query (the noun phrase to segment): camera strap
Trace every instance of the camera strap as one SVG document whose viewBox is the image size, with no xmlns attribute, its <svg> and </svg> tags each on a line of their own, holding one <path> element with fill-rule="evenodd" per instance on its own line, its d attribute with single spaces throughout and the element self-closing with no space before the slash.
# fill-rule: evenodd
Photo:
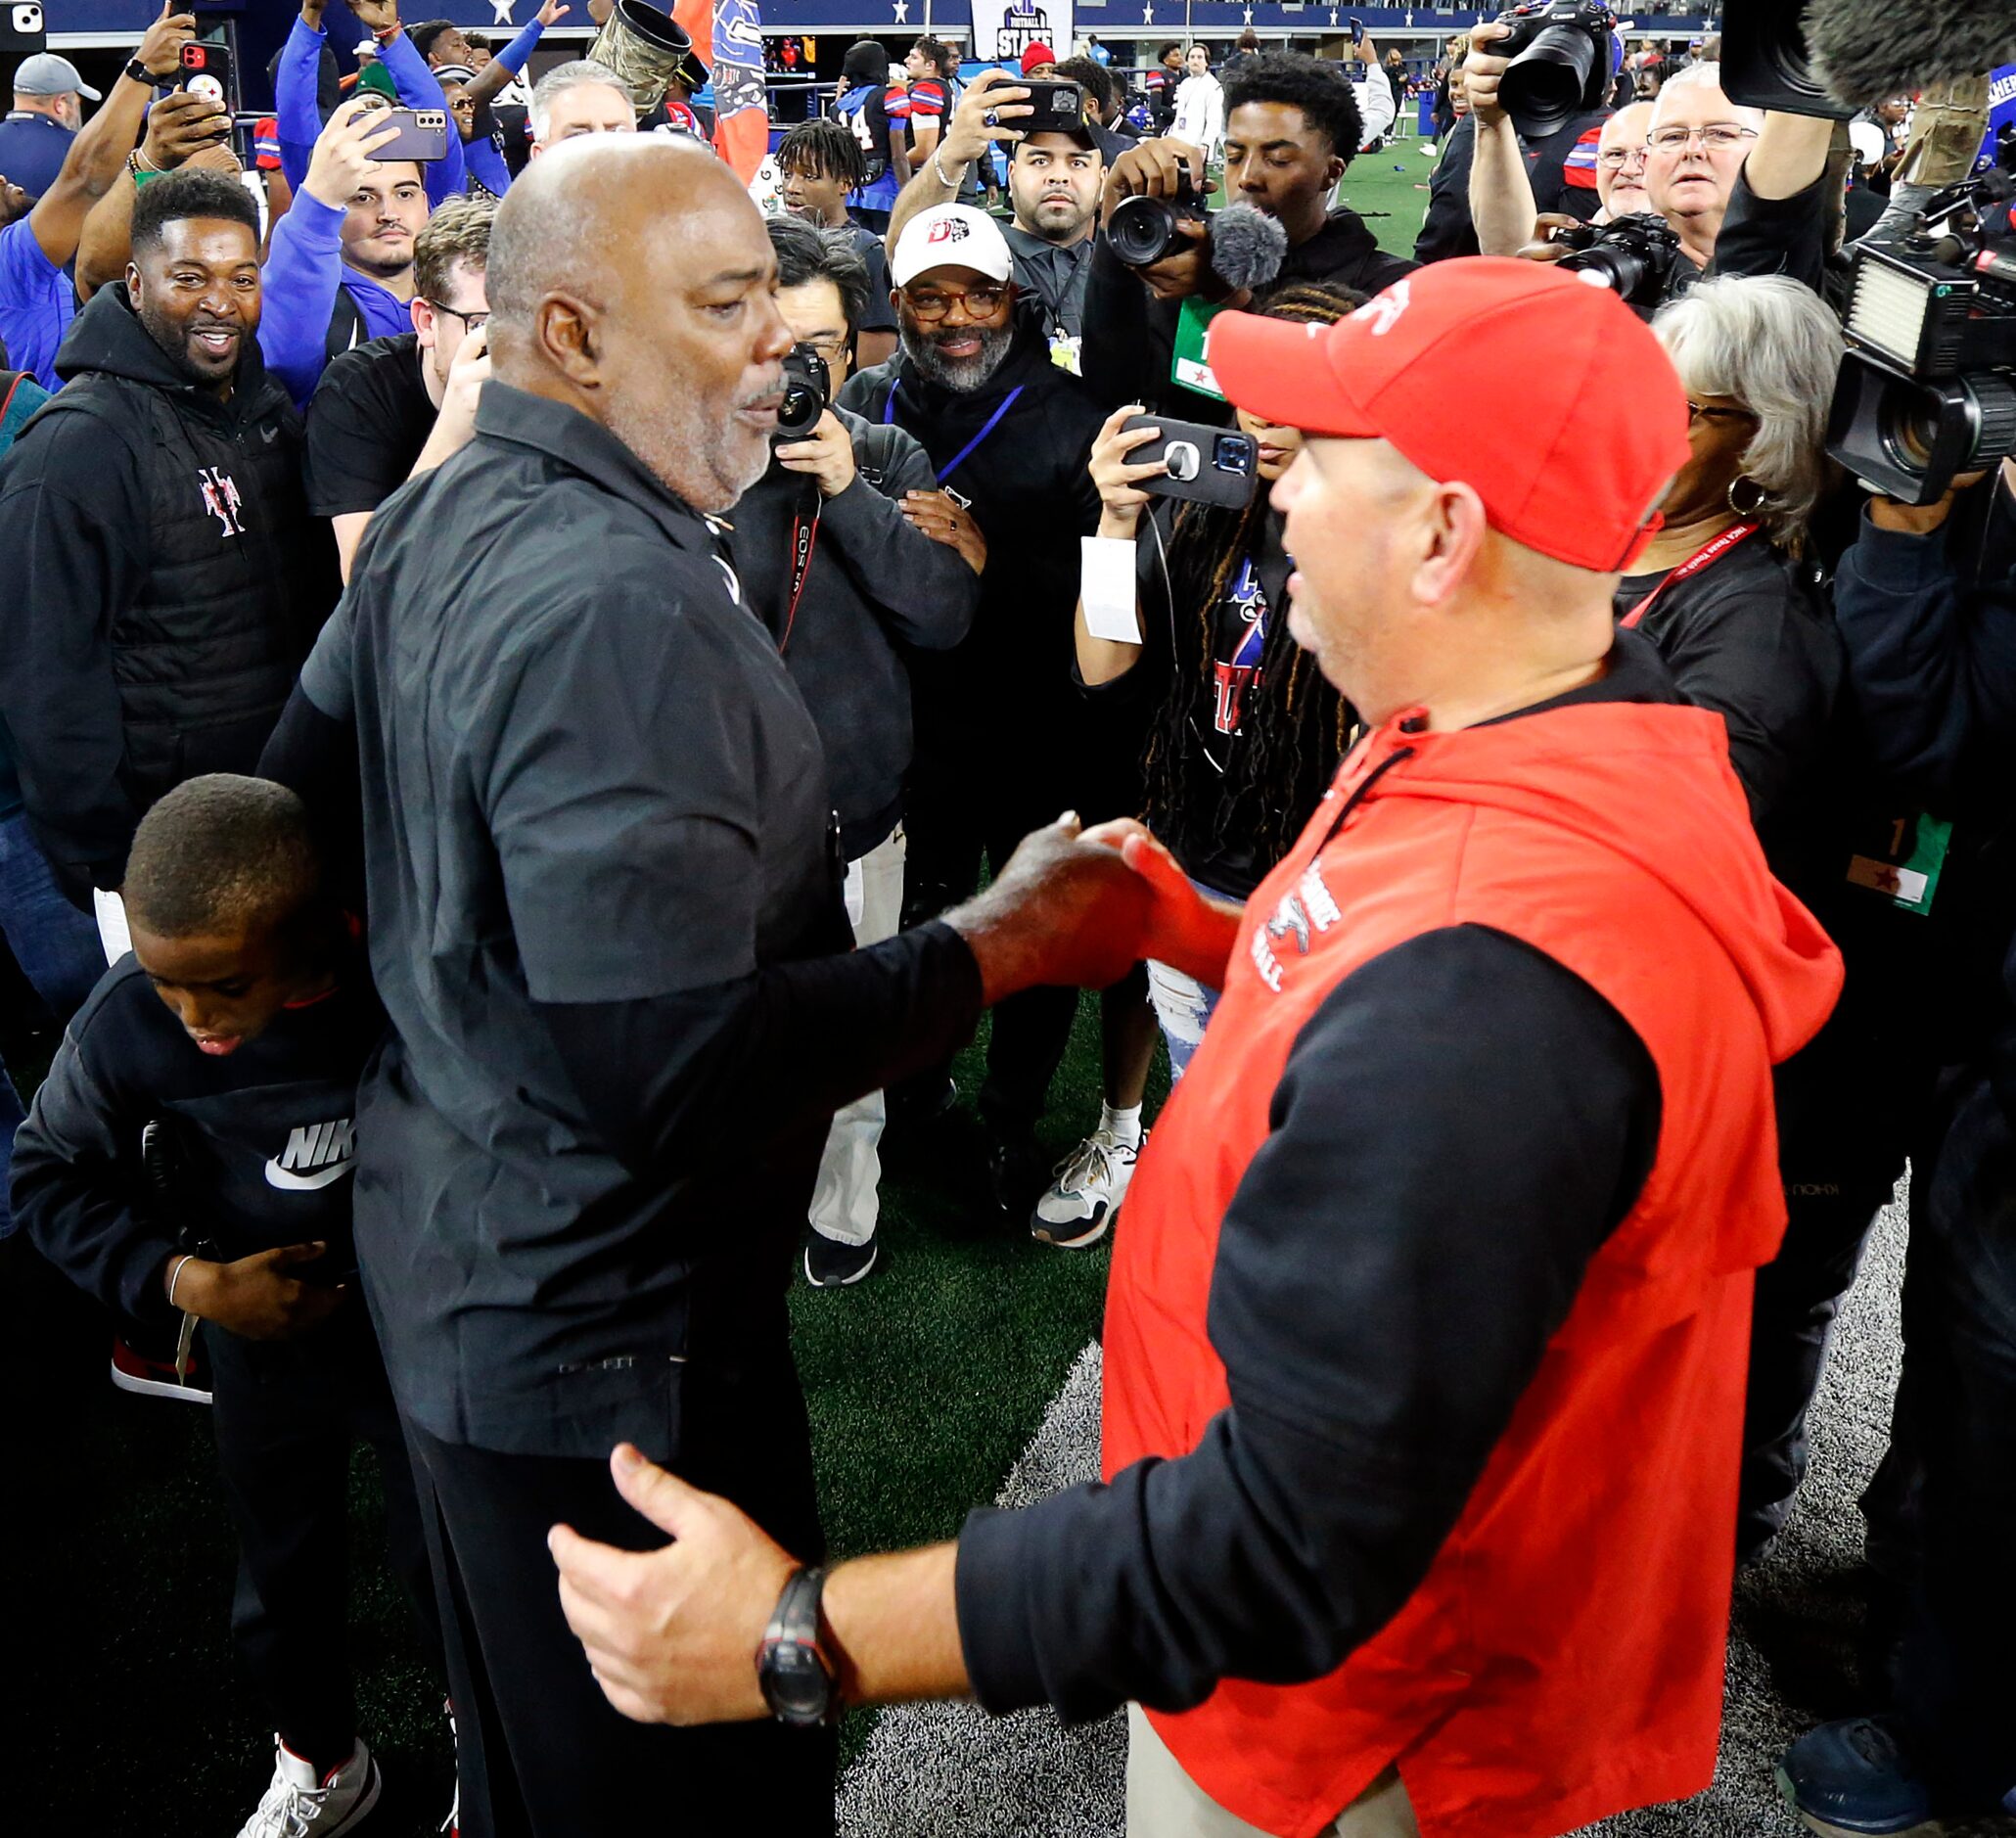
<svg viewBox="0 0 2016 1838">
<path fill-rule="evenodd" d="M 1621 618 L 1618 624 L 1627 629 L 1636 629 L 1666 588 L 1695 575 L 1756 533 L 1762 526 L 1756 521 L 1743 521 L 1719 532 L 1688 559 L 1676 567 L 1649 593 Z"/>
<path fill-rule="evenodd" d="M 802 508 L 794 514 L 791 537 L 791 580 L 788 596 L 785 627 L 779 639 L 780 656 L 788 649 L 799 605 L 806 582 L 815 546 L 824 495 L 814 485 L 808 517 Z"/>
<path fill-rule="evenodd" d="M 936 475 L 937 482 L 942 485 L 966 459 L 987 438 L 1009 412 L 1027 386 L 1019 385 L 1010 391 L 980 430 Z M 898 384 L 893 384 L 886 404 L 883 419 L 885 426 L 894 423 Z"/>
</svg>

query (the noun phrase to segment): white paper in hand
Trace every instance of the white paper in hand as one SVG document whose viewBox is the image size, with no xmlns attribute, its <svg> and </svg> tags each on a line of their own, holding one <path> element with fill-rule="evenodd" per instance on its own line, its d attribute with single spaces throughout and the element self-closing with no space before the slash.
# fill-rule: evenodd
<svg viewBox="0 0 2016 1838">
<path fill-rule="evenodd" d="M 109 964 L 115 963 L 132 948 L 129 929 L 121 896 L 118 894 L 93 889 L 94 913 L 102 944 Z"/>
<path fill-rule="evenodd" d="M 1134 645 L 1143 643 L 1137 616 L 1134 543 L 1124 538 L 1081 537 L 1081 597 L 1089 632 L 1096 638 Z"/>
</svg>

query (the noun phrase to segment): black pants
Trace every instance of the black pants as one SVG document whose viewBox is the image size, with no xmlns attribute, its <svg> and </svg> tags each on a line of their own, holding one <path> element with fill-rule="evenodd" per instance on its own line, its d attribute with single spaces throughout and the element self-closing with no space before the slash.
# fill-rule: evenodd
<svg viewBox="0 0 2016 1838">
<path fill-rule="evenodd" d="M 1809 1463 L 1808 1419 L 1842 1299 L 1852 1285 L 1876 1213 L 1888 1202 L 1903 1170 L 1912 1131 L 1929 1097 L 1933 1068 L 1909 1057 L 1909 1046 L 1857 1026 L 1846 1015 L 1779 1072 L 1777 1086 L 1780 1157 L 1789 1223 L 1779 1253 L 1756 1278 L 1738 1529 L 1738 1560 L 1752 1557 L 1782 1528 Z"/>
<path fill-rule="evenodd" d="M 606 1461 L 501 1453 L 441 1442 L 409 1422 L 431 1551 L 435 1566 L 457 1724 L 462 1838 L 612 1838 L 620 1833 L 707 1834 L 745 1830 L 790 1837 L 833 1831 L 836 1746 L 832 1731 L 790 1729 L 772 1721 L 680 1729 L 631 1723 L 608 1705 L 562 1613 L 546 1535 L 560 1521 L 590 1539 L 634 1550 L 658 1548 L 666 1537 L 617 1494 Z M 667 1463 L 693 1484 L 733 1498 L 794 1554 L 810 1561 L 822 1553 L 803 1408 L 793 1381 L 756 1388 L 746 1399 L 683 1400 L 679 1456 Z M 644 1451 L 664 1462 L 668 1449 Z"/>
<path fill-rule="evenodd" d="M 1937 1788 L 1957 1806 L 1990 1806 L 2016 1784 L 2016 1668 L 2009 1659 L 2016 1629 L 2016 1130 L 1985 1080 L 1964 1097 L 1942 1150 L 1926 1205 L 1915 1210 L 1904 1295 L 1905 1360 L 1913 1439 L 1923 1471 L 1916 1510 L 1917 1565 L 1897 1670 L 1895 1708 L 1912 1753 Z"/>
<path fill-rule="evenodd" d="M 353 1301 L 303 1339 L 259 1344 L 215 1329 L 205 1329 L 212 1375 L 214 1434 L 220 1468 L 240 1542 L 240 1565 L 231 1618 L 235 1645 L 288 1748 L 326 1771 L 348 1758 L 357 1730 L 346 1650 L 348 1489 L 352 1444 L 361 1439 L 376 1450 L 383 1477 L 389 1560 L 408 1595 L 428 1653 L 442 1672 L 431 1573 L 415 1499 L 411 1467 L 375 1338 L 361 1301 Z"/>
</svg>

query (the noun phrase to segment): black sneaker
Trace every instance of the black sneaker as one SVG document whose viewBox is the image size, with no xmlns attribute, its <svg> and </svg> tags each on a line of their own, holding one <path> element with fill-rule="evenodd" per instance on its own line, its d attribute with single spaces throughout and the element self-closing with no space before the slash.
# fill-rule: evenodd
<svg viewBox="0 0 2016 1838">
<path fill-rule="evenodd" d="M 864 1279 L 875 1265 L 878 1252 L 878 1240 L 871 1238 L 866 1244 L 856 1245 L 831 1239 L 816 1231 L 808 1236 L 803 1257 L 804 1269 L 808 1283 L 815 1287 L 834 1287 L 850 1285 Z"/>
<path fill-rule="evenodd" d="M 1021 1218 L 1029 1218 L 1051 1173 L 1051 1162 L 1038 1149 L 1032 1131 L 1001 1134 L 989 1129 L 987 1152 L 988 1188 L 994 1205 L 1001 1213 Z"/>
</svg>

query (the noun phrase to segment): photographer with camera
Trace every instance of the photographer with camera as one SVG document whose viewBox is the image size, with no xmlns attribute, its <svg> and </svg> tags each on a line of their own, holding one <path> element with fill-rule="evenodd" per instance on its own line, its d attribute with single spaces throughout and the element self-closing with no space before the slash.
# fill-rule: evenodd
<svg viewBox="0 0 2016 1838">
<path fill-rule="evenodd" d="M 845 898 L 855 944 L 864 946 L 895 936 L 902 915 L 905 845 L 901 822 L 914 740 L 907 654 L 944 652 L 964 640 L 979 603 L 985 546 L 970 517 L 957 511 L 957 542 L 904 517 L 911 492 L 937 495 L 933 465 L 913 436 L 830 403 L 850 376 L 854 339 L 867 303 L 868 276 L 845 231 L 819 230 L 795 218 L 771 218 L 766 225 L 778 263 L 778 307 L 798 344 L 786 366 L 786 397 L 770 467 L 741 497 L 732 514 L 737 564 L 748 603 L 769 628 L 819 730 L 846 865 Z M 813 1286 L 842 1286 L 864 1278 L 876 1261 L 878 1145 L 885 1119 L 884 1095 L 877 1090 L 836 1114 L 812 1195 L 804 1267 Z"/>
<path fill-rule="evenodd" d="M 1085 299 L 1082 373 L 1103 409 L 1134 401 L 1190 417 L 1230 418 L 1221 397 L 1206 393 L 1177 372 L 1179 343 L 1187 353 L 1214 311 L 1248 301 L 1258 289 L 1233 285 L 1213 266 L 1214 229 L 1202 202 L 1208 194 L 1202 151 L 1177 139 L 1153 139 L 1123 156 L 1108 172 L 1104 198 L 1105 231 L 1095 242 Z M 1384 253 L 1357 213 L 1327 204 L 1360 144 L 1361 122 L 1350 79 L 1338 66 L 1295 53 L 1257 56 L 1226 80 L 1225 188 L 1230 196 L 1278 227 L 1285 251 L 1259 260 L 1250 234 L 1240 238 L 1248 270 L 1274 268 L 1264 285 L 1306 282 L 1373 294 L 1419 265 Z M 1118 210 L 1148 201 L 1167 226 L 1136 249 L 1152 258 L 1131 267 L 1116 248 Z"/>
<path fill-rule="evenodd" d="M 1896 1437 L 1917 1469 L 1906 1544 L 1884 1551 L 1880 1568 L 1904 1590 L 1901 1642 L 1888 1670 L 1892 1695 L 1882 1712 L 1828 1722 L 1794 1743 L 1777 1767 L 1781 1789 L 1815 1830 L 1870 1832 L 1958 1828 L 1971 1818 L 2016 1808 L 2016 1674 L 2008 1664 L 2008 1629 L 2016 1623 L 2016 1036 L 2007 1000 L 2016 990 L 2007 854 L 2009 763 L 2016 747 L 2016 459 L 2000 459 L 1992 477 L 1962 476 L 1921 505 L 1880 493 L 1871 497 L 1834 581 L 1836 616 L 1879 767 L 1916 808 L 1901 826 L 1902 859 L 1881 886 L 1932 926 L 1944 977 L 1904 1004 L 1908 1026 L 1941 1048 L 1940 1093 L 1912 1146 L 1914 1175 Z"/>
</svg>

